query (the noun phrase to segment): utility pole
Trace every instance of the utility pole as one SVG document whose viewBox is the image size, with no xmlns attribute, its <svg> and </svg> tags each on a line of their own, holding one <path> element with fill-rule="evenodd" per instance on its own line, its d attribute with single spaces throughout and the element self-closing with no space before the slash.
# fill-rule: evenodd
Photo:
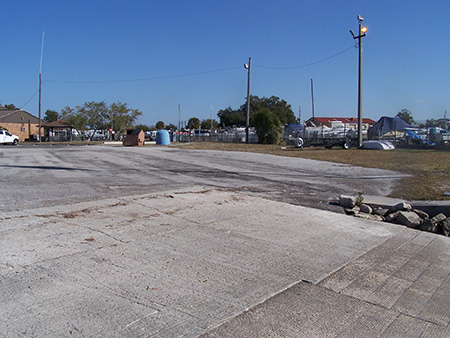
<svg viewBox="0 0 450 338">
<path fill-rule="evenodd" d="M 45 32 L 43 32 L 42 35 L 41 54 L 40 61 L 39 80 L 39 101 L 38 105 L 39 127 L 38 134 L 39 142 L 41 142 L 41 103 L 42 83 L 42 64 L 43 54 L 44 40 L 44 36 Z"/>
<path fill-rule="evenodd" d="M 210 129 L 212 132 L 213 127 L 212 112 L 212 103 L 210 106 L 210 127 L 211 125 Z"/>
<path fill-rule="evenodd" d="M 311 77 L 311 92 L 312 108 L 312 113 L 313 123 L 314 121 L 315 116 L 314 105 L 314 95 L 313 84 L 313 80 Z"/>
<path fill-rule="evenodd" d="M 246 135 L 246 142 L 248 145 L 249 141 L 249 125 L 250 105 L 250 81 L 251 61 L 251 57 L 249 57 L 249 59 L 248 64 L 244 64 L 244 69 L 245 67 L 248 71 L 247 91 L 247 103 L 246 122 L 246 127 L 245 131 Z"/>
<path fill-rule="evenodd" d="M 362 94 L 362 37 L 366 36 L 367 28 L 362 26 L 362 21 L 365 19 L 360 15 L 358 15 L 359 27 L 359 33 L 356 37 L 351 29 L 350 32 L 355 40 L 357 39 L 358 41 L 359 56 L 358 61 L 359 59 L 358 65 L 359 63 L 358 70 L 358 133 L 357 138 L 358 148 L 362 148 L 362 113 L 363 109 Z"/>
<path fill-rule="evenodd" d="M 111 123 L 110 134 L 111 132 L 110 137 L 110 138 L 113 142 L 115 140 L 114 123 L 114 112 L 111 112 Z"/>
</svg>

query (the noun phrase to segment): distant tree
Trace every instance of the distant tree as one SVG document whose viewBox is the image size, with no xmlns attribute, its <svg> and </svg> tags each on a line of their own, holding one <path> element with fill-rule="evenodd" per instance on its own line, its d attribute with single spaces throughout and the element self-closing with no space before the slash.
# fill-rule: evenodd
<svg viewBox="0 0 450 338">
<path fill-rule="evenodd" d="M 188 124 L 188 128 L 191 129 L 198 129 L 200 126 L 200 120 L 197 118 L 195 117 L 193 117 L 189 119 Z"/>
<path fill-rule="evenodd" d="M 45 114 L 44 119 L 46 122 L 52 122 L 58 120 L 59 116 L 58 112 L 57 112 L 53 110 L 46 110 Z"/>
<path fill-rule="evenodd" d="M 214 120 L 208 119 L 206 119 L 201 121 L 201 129 L 211 129 L 211 124 L 213 129 L 217 129 L 219 125 L 219 124 L 216 120 L 212 119 Z"/>
<path fill-rule="evenodd" d="M 7 104 L 3 106 L 5 107 L 3 108 L 6 108 L 8 110 L 16 110 L 20 109 L 18 108 L 13 104 Z"/>
<path fill-rule="evenodd" d="M 106 125 L 112 125 L 114 131 L 118 133 L 122 133 L 126 130 L 132 127 L 132 126 L 136 121 L 138 117 L 142 115 L 141 110 L 129 108 L 126 103 L 117 102 L 110 105 L 107 110 L 106 119 Z"/>
<path fill-rule="evenodd" d="M 448 121 L 448 120 L 444 118 L 442 119 L 429 119 L 424 127 L 439 127 L 443 129 L 447 129 Z"/>
<path fill-rule="evenodd" d="M 411 112 L 410 111 L 406 109 L 403 109 L 395 116 L 399 117 L 405 122 L 409 124 L 414 124 L 415 122 Z"/>
<path fill-rule="evenodd" d="M 175 126 L 175 125 L 171 123 L 165 126 L 166 131 L 167 130 L 177 130 L 177 126 Z"/>
<path fill-rule="evenodd" d="M 253 115 L 253 125 L 256 129 L 256 131 L 258 138 L 258 143 L 265 144 L 278 144 L 282 133 L 282 124 L 276 115 L 266 108 L 260 110 Z"/>
<path fill-rule="evenodd" d="M 87 116 L 82 112 L 76 108 L 74 109 L 67 106 L 61 110 L 60 117 L 65 120 L 66 120 L 79 132 L 80 132 L 87 129 Z"/>
<path fill-rule="evenodd" d="M 111 121 L 110 117 L 108 113 L 108 107 L 105 101 L 97 102 L 93 101 L 89 101 L 84 103 L 81 107 L 75 107 L 80 111 L 87 116 L 87 124 L 90 129 L 94 130 L 94 135 L 97 130 L 106 130 L 111 125 Z"/>
<path fill-rule="evenodd" d="M 163 121 L 158 121 L 155 126 L 157 130 L 161 130 L 164 129 L 165 125 Z"/>
<path fill-rule="evenodd" d="M 234 110 L 230 107 L 218 111 L 217 115 L 219 119 L 220 123 L 221 126 L 228 127 L 236 126 L 239 127 L 244 127 L 246 124 L 246 115 L 244 111 L 240 110 Z"/>
<path fill-rule="evenodd" d="M 138 125 L 134 125 L 134 129 L 140 129 L 144 131 L 145 133 L 145 131 L 149 131 L 151 130 L 150 127 L 146 126 L 148 125 L 140 124 L 136 124 Z"/>
<path fill-rule="evenodd" d="M 281 100 L 279 97 L 273 96 L 268 98 L 266 97 L 259 98 L 258 96 L 250 96 L 250 126 L 255 126 L 253 123 L 253 115 L 263 110 L 269 110 L 279 121 L 283 125 L 288 123 L 292 123 L 296 121 L 296 117 L 289 104 L 285 100 Z M 220 124 L 224 126 L 237 126 L 244 127 L 246 124 L 246 117 L 247 105 L 245 102 L 238 110 L 234 110 L 230 107 L 227 108 L 218 112 L 218 116 L 220 120 Z"/>
<path fill-rule="evenodd" d="M 270 98 L 264 97 L 260 98 L 257 96 L 251 96 L 250 105 L 250 119 L 252 119 L 252 113 L 256 113 L 263 110 L 268 110 L 277 117 L 282 125 L 289 123 L 295 123 L 296 119 L 295 115 L 290 106 L 285 100 L 282 100 L 278 97 L 274 96 L 268 97 Z M 241 106 L 242 111 L 246 112 L 247 108 L 246 103 Z M 251 122 L 249 123 L 254 126 Z"/>
<path fill-rule="evenodd" d="M 107 130 L 112 126 L 115 132 L 122 133 L 133 125 L 138 117 L 142 115 L 141 110 L 129 108 L 126 103 L 117 102 L 108 106 L 104 101 L 98 102 L 90 101 L 74 108 L 66 107 L 61 110 L 61 118 L 69 121 L 78 131 L 85 130 L 89 128 L 94 130 L 94 134 L 96 130 Z"/>
</svg>

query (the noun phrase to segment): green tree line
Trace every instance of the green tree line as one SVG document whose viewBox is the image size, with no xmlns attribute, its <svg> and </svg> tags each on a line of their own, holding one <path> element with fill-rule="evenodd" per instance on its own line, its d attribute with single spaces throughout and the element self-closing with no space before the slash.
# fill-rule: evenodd
<svg viewBox="0 0 450 338">
<path fill-rule="evenodd" d="M 282 134 L 284 125 L 288 123 L 295 123 L 296 119 L 291 107 L 286 101 L 275 96 L 267 97 L 250 96 L 250 103 L 249 126 L 255 128 L 258 138 L 258 143 L 265 143 L 274 144 L 278 143 Z M 218 112 L 218 116 L 220 120 L 220 125 L 225 127 L 229 126 L 246 127 L 247 104 L 243 103 L 237 111 L 229 107 Z"/>
<path fill-rule="evenodd" d="M 138 117 L 142 115 L 141 110 L 130 108 L 126 103 L 116 102 L 109 105 L 104 101 L 99 102 L 89 101 L 82 105 L 72 108 L 67 106 L 62 109 L 60 113 L 52 110 L 47 110 L 45 114 L 44 120 L 50 122 L 59 119 L 67 120 L 78 131 L 89 129 L 91 129 L 95 131 L 112 129 L 116 133 L 123 133 L 135 123 Z"/>
</svg>

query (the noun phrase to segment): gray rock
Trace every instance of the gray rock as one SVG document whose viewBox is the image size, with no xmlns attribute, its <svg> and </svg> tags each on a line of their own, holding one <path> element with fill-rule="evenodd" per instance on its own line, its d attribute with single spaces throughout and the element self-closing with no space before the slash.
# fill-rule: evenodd
<svg viewBox="0 0 450 338">
<path fill-rule="evenodd" d="M 443 220 L 441 224 L 443 233 L 446 236 L 450 236 L 450 217 L 449 217 L 444 220 Z"/>
<path fill-rule="evenodd" d="M 369 217 L 369 219 L 377 221 L 383 221 L 386 219 L 383 216 L 370 214 Z"/>
<path fill-rule="evenodd" d="M 357 215 L 359 212 L 359 207 L 356 207 L 356 206 L 352 208 L 344 208 L 344 212 L 348 215 Z"/>
<path fill-rule="evenodd" d="M 373 210 L 369 205 L 363 203 L 363 204 L 360 205 L 360 212 L 368 214 L 370 214 L 374 211 Z"/>
<path fill-rule="evenodd" d="M 439 214 L 435 216 L 432 219 L 431 217 L 431 222 L 437 224 L 443 221 L 447 218 L 445 214 L 441 213 L 439 213 Z"/>
<path fill-rule="evenodd" d="M 373 210 L 373 214 L 376 215 L 377 215 L 385 217 L 388 213 L 389 209 L 379 208 L 377 208 Z"/>
<path fill-rule="evenodd" d="M 429 217 L 428 213 L 425 212 L 419 209 L 413 209 L 413 213 L 414 211 L 420 218 L 425 219 L 429 219 Z"/>
<path fill-rule="evenodd" d="M 430 219 L 426 219 L 420 224 L 419 229 L 423 231 L 426 231 L 434 233 L 440 233 L 440 226 L 439 228 L 438 224 L 433 224 Z"/>
<path fill-rule="evenodd" d="M 358 218 L 369 219 L 371 215 L 366 213 L 357 213 L 353 215 Z"/>
<path fill-rule="evenodd" d="M 397 212 L 387 214 L 385 218 L 387 222 L 394 222 L 398 216 L 400 212 L 401 211 L 395 211 Z"/>
<path fill-rule="evenodd" d="M 398 215 L 395 220 L 397 222 L 410 228 L 414 228 L 415 229 L 419 228 L 420 224 L 422 223 L 422 219 L 415 213 L 411 211 L 400 211 Z"/>
<path fill-rule="evenodd" d="M 355 207 L 357 201 L 356 197 L 352 196 L 344 195 L 340 195 L 339 198 L 339 205 L 343 207 L 343 208 L 347 208 L 351 209 L 351 208 Z"/>
<path fill-rule="evenodd" d="M 389 212 L 392 213 L 396 212 L 397 211 L 410 211 L 412 210 L 412 206 L 410 204 L 403 202 L 401 202 L 394 206 L 389 209 Z"/>
</svg>

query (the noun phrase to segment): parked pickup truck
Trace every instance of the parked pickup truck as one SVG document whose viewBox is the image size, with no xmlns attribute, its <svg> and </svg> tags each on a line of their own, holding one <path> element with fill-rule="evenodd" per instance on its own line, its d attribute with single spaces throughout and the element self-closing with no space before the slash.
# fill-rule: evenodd
<svg viewBox="0 0 450 338">
<path fill-rule="evenodd" d="M 0 129 L 0 144 L 10 144 L 17 145 L 19 141 L 19 137 L 8 132 L 8 131 Z"/>
</svg>

